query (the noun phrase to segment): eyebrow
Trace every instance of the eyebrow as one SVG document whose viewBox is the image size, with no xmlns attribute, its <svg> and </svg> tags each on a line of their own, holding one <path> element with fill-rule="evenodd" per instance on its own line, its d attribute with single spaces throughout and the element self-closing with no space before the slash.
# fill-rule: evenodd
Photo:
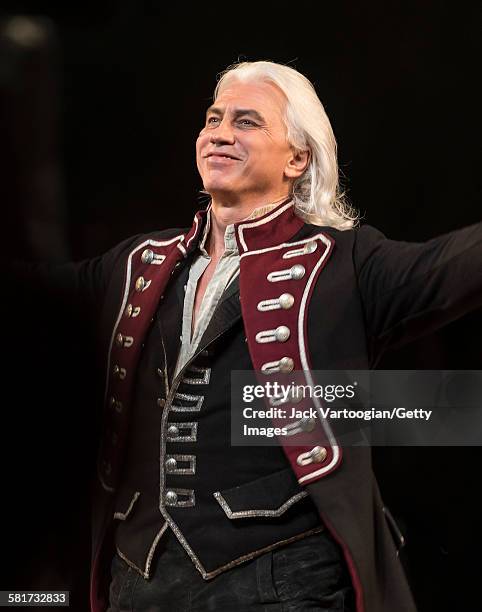
<svg viewBox="0 0 482 612">
<path fill-rule="evenodd" d="M 257 111 L 253 109 L 246 109 L 238 108 L 233 113 L 235 118 L 239 118 L 241 116 L 245 116 L 247 115 L 252 117 L 263 124 L 265 121 L 264 117 Z M 219 116 L 223 116 L 223 110 L 219 107 L 213 105 L 206 110 L 206 115 L 213 114 Z"/>
</svg>

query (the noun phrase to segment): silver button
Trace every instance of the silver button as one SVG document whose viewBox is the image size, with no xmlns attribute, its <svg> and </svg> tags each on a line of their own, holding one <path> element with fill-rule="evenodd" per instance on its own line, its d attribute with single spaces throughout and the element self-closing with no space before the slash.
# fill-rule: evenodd
<svg viewBox="0 0 482 612">
<path fill-rule="evenodd" d="M 175 469 L 177 465 L 177 463 L 176 459 L 172 458 L 169 458 L 165 463 L 166 468 L 171 469 Z"/>
<path fill-rule="evenodd" d="M 164 408 L 165 404 L 166 404 L 166 400 L 163 398 L 158 398 L 157 401 L 157 403 L 160 408 Z"/>
<path fill-rule="evenodd" d="M 178 426 L 172 425 L 168 427 L 167 433 L 171 436 L 178 436 L 179 432 Z"/>
<path fill-rule="evenodd" d="M 181 261 L 178 261 L 174 266 L 171 272 L 171 275 L 173 275 L 178 267 L 181 265 Z"/>
<path fill-rule="evenodd" d="M 289 423 L 286 427 L 288 436 L 293 436 L 299 434 L 303 432 L 311 432 L 315 429 L 316 425 L 316 419 L 310 418 L 303 418 L 299 420 Z M 297 458 L 298 465 L 304 465 L 308 464 L 312 462 L 312 457 L 310 453 L 304 453 Z"/>
<path fill-rule="evenodd" d="M 282 373 L 287 373 L 291 372 L 294 368 L 294 360 L 289 357 L 284 357 L 280 359 L 279 364 L 279 368 Z"/>
<path fill-rule="evenodd" d="M 292 279 L 297 280 L 302 279 L 305 274 L 305 268 L 301 264 L 297 264 L 293 266 L 292 266 L 290 270 L 290 274 Z"/>
<path fill-rule="evenodd" d="M 137 317 L 140 313 L 141 312 L 141 308 L 139 306 L 135 307 L 131 304 L 130 305 L 129 303 L 124 312 L 124 315 L 128 318 L 132 317 L 133 318 Z"/>
<path fill-rule="evenodd" d="M 304 398 L 305 393 L 303 387 L 298 387 L 298 386 L 291 389 L 288 396 L 282 395 L 277 395 L 270 397 L 268 401 L 271 406 L 278 406 L 287 403 L 297 403 L 301 402 Z"/>
<path fill-rule="evenodd" d="M 167 502 L 170 504 L 174 504 L 178 501 L 177 500 L 178 497 L 176 492 L 171 490 L 168 490 L 165 497 Z"/>
<path fill-rule="evenodd" d="M 303 250 L 305 254 L 310 254 L 317 250 L 317 242 L 315 241 L 311 241 L 306 243 Z"/>
<path fill-rule="evenodd" d="M 136 281 L 135 286 L 136 291 L 138 292 L 142 292 L 145 286 L 146 282 L 144 278 L 145 277 L 140 276 Z"/>
<path fill-rule="evenodd" d="M 267 362 L 262 365 L 261 370 L 266 375 L 279 372 L 283 373 L 287 373 L 291 372 L 294 368 L 294 362 L 292 358 L 287 357 L 283 357 L 279 360 L 271 362 Z"/>
<path fill-rule="evenodd" d="M 157 368 L 157 373 L 159 378 L 163 379 L 164 377 L 164 372 L 161 368 Z"/>
<path fill-rule="evenodd" d="M 279 303 L 282 309 L 289 309 L 293 306 L 294 302 L 294 296 L 288 293 L 285 293 L 279 296 Z"/>
<path fill-rule="evenodd" d="M 303 387 L 297 386 L 291 391 L 290 397 L 291 395 L 291 402 L 294 403 L 300 403 L 305 397 L 305 392 Z"/>
<path fill-rule="evenodd" d="M 134 338 L 131 336 L 124 335 L 121 333 L 117 333 L 115 341 L 117 346 L 121 348 L 123 347 L 128 348 L 132 346 L 134 342 Z"/>
<path fill-rule="evenodd" d="M 113 397 L 111 397 L 109 401 L 111 407 L 115 409 L 118 413 L 121 413 L 123 409 L 123 405 L 121 401 L 117 400 Z"/>
<path fill-rule="evenodd" d="M 326 458 L 327 454 L 326 448 L 320 446 L 316 446 L 308 452 L 300 454 L 297 458 L 298 465 L 303 466 L 308 465 L 312 463 L 320 463 Z"/>
<path fill-rule="evenodd" d="M 141 255 L 141 259 L 142 263 L 147 264 L 154 264 L 161 265 L 167 256 L 154 253 L 151 249 L 145 249 Z"/>
<path fill-rule="evenodd" d="M 313 460 L 313 462 L 319 463 L 323 461 L 326 457 L 327 455 L 327 451 L 324 447 L 316 446 L 310 452 L 310 454 Z"/>
<path fill-rule="evenodd" d="M 286 326 L 278 326 L 275 331 L 275 337 L 278 342 L 284 342 L 288 340 L 290 336 L 290 331 L 288 327 Z"/>
<path fill-rule="evenodd" d="M 315 419 L 311 418 L 304 418 L 300 419 L 299 424 L 300 428 L 304 431 L 309 432 L 313 431 L 316 425 L 316 423 Z"/>
<path fill-rule="evenodd" d="M 148 249 L 144 250 L 141 256 L 141 262 L 145 264 L 149 264 L 153 261 L 154 257 L 154 253 L 151 249 Z"/>
<path fill-rule="evenodd" d="M 116 365 L 113 366 L 113 368 L 112 372 L 114 377 L 119 379 L 123 381 L 126 377 L 127 372 L 125 368 L 123 368 L 116 364 Z"/>
</svg>

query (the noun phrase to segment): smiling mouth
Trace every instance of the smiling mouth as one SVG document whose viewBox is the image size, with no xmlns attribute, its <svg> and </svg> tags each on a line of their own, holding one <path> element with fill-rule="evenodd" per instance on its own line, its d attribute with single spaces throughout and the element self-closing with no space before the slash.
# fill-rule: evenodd
<svg viewBox="0 0 482 612">
<path fill-rule="evenodd" d="M 232 160 L 239 161 L 239 159 L 232 156 L 220 154 L 211 154 L 207 156 L 208 159 L 211 158 L 231 159 Z"/>
</svg>

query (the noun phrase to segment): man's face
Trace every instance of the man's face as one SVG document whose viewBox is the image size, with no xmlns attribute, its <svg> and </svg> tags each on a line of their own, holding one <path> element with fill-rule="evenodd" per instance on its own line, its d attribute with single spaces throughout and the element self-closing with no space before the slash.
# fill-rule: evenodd
<svg viewBox="0 0 482 612">
<path fill-rule="evenodd" d="M 233 81 L 223 89 L 213 105 L 207 111 L 205 125 L 198 136 L 196 148 L 198 170 L 202 178 L 205 190 L 214 198 L 219 198 L 232 203 L 247 199 L 254 199 L 262 201 L 274 201 L 288 195 L 292 180 L 289 176 L 289 161 L 294 154 L 286 139 L 286 130 L 283 117 L 286 100 L 282 92 L 274 85 L 267 83 L 244 83 Z"/>
</svg>

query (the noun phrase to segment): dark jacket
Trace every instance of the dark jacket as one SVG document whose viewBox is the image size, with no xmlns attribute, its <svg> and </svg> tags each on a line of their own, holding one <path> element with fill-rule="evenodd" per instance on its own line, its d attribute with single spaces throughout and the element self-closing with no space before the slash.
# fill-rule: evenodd
<svg viewBox="0 0 482 612">
<path fill-rule="evenodd" d="M 226 343 L 243 364 L 248 349 L 252 368 L 258 370 L 287 356 L 293 360 L 293 369 L 303 371 L 309 384 L 311 370 L 366 370 L 375 366 L 383 351 L 416 338 L 443 325 L 482 304 L 482 223 L 461 229 L 420 244 L 391 241 L 371 226 L 345 231 L 305 224 L 294 212 L 292 203 L 284 203 L 257 220 L 236 224 L 236 236 L 241 257 L 240 275 L 226 290 L 193 357 L 174 382 L 171 377 L 178 351 L 183 294 L 178 292 L 177 314 L 163 333 L 166 384 L 161 403 L 165 411 L 163 426 L 168 426 L 169 413 L 180 385 L 190 369 L 202 373 L 202 357 L 223 350 L 223 339 L 236 330 L 236 342 Z M 117 492 L 122 486 L 129 433 L 129 412 L 135 398 L 138 367 L 159 303 L 187 264 L 199 241 L 206 211 L 199 211 L 190 229 L 155 232 L 128 240 L 101 257 L 76 266 L 75 283 L 89 293 L 101 316 L 106 366 L 105 432 L 100 453 L 98 479 L 95 485 L 91 602 L 92 612 L 104 612 L 107 607 L 109 564 L 112 557 Z M 366 448 L 341 447 L 327 423 L 319 421 L 313 429 L 301 432 L 298 444 L 282 447 L 295 478 L 292 488 L 256 487 L 256 482 L 237 473 L 224 474 L 220 457 L 219 489 L 225 502 L 226 521 L 235 520 L 233 512 L 257 509 L 262 500 L 265 509 L 277 509 L 301 490 L 308 492 L 324 524 L 342 547 L 356 593 L 358 612 L 406 612 L 415 608 L 397 553 L 398 544 L 372 472 L 370 451 Z M 161 469 L 161 513 L 169 526 L 176 525 L 176 512 L 166 497 L 171 483 Z M 293 295 L 293 306 L 264 311 L 257 308 L 261 301 L 278 297 L 282 292 Z M 281 324 L 291 330 L 288 340 L 259 343 L 259 333 L 277 329 Z M 240 508 L 239 488 L 252 488 L 252 507 Z M 190 549 L 201 573 L 216 569 L 217 559 L 210 568 Z M 259 479 L 273 476 L 273 466 L 260 466 Z M 272 491 L 272 499 L 267 499 L 266 490 Z M 316 446 L 323 451 L 311 453 Z"/>
</svg>

